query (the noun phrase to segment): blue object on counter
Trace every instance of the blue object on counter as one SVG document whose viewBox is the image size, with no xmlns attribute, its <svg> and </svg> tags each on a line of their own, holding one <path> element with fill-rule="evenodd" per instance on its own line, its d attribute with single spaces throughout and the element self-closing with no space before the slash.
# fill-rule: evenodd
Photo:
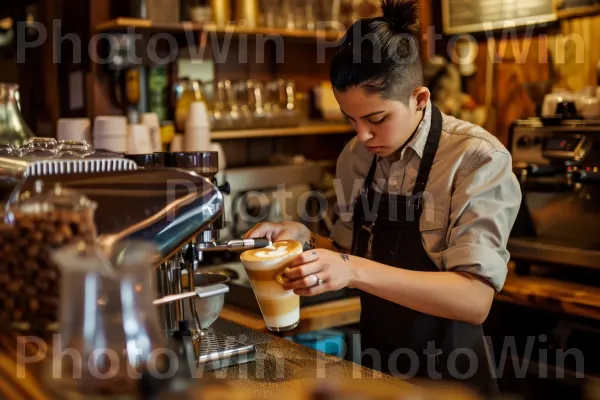
<svg viewBox="0 0 600 400">
<path fill-rule="evenodd" d="M 346 349 L 345 336 L 344 332 L 335 330 L 322 330 L 317 332 L 304 333 L 296 335 L 291 338 L 297 343 L 309 347 L 326 354 L 343 358 L 346 354 Z"/>
</svg>

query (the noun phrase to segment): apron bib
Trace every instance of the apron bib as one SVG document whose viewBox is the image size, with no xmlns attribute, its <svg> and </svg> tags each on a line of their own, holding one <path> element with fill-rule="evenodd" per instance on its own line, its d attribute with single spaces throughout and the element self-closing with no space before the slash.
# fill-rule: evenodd
<svg viewBox="0 0 600 400">
<path fill-rule="evenodd" d="M 361 318 L 360 327 L 363 365 L 389 374 L 423 378 L 456 380 L 486 394 L 498 393 L 497 383 L 492 375 L 491 362 L 481 326 L 442 318 L 418 312 L 365 292 L 360 292 L 361 306 Z M 371 187 L 377 164 L 377 156 L 375 156 L 354 208 L 354 233 L 352 255 L 363 257 L 386 265 L 415 271 L 440 272 L 429 257 L 422 243 L 419 223 L 423 208 L 423 195 L 439 143 L 442 126 L 442 117 L 438 108 L 432 104 L 432 121 L 420 166 L 413 194 L 408 196 L 377 192 Z"/>
</svg>

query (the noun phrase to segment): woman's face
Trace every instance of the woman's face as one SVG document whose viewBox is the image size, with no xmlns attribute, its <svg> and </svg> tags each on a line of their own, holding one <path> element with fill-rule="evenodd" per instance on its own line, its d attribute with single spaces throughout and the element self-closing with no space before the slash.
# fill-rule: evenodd
<svg viewBox="0 0 600 400">
<path fill-rule="evenodd" d="M 424 108 L 429 98 L 428 91 L 426 99 L 418 93 L 412 96 L 408 105 L 400 101 L 381 98 L 379 94 L 369 92 L 359 86 L 342 91 L 333 90 L 342 111 L 346 116 L 357 132 L 357 139 L 364 144 L 369 151 L 381 157 L 389 157 L 405 144 L 417 127 L 422 117 L 422 111 L 417 111 L 418 107 Z"/>
</svg>

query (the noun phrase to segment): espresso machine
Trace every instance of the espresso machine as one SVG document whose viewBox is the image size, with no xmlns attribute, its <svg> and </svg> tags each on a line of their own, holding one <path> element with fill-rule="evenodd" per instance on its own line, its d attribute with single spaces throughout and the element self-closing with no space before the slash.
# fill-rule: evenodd
<svg viewBox="0 0 600 400">
<path fill-rule="evenodd" d="M 563 120 L 551 125 L 544 125 L 538 118 L 514 123 L 510 131 L 509 146 L 513 159 L 514 172 L 520 180 L 523 196 L 523 200 L 517 220 L 508 243 L 508 248 L 516 265 L 517 273 L 529 273 L 531 265 L 560 266 L 581 269 L 600 269 L 600 121 L 578 120 Z"/>
<path fill-rule="evenodd" d="M 233 323 L 219 319 L 225 296 L 229 291 L 229 278 L 223 275 L 198 272 L 198 265 L 207 251 L 239 251 L 271 245 L 267 239 L 249 240 L 234 239 L 219 241 L 220 231 L 224 225 L 224 197 L 228 192 L 227 184 L 218 188 L 214 179 L 218 171 L 218 152 L 184 153 L 160 153 L 130 156 L 121 154 L 88 152 L 84 155 L 65 154 L 61 157 L 53 142 L 35 138 L 39 151 L 27 154 L 17 149 L 0 149 L 0 186 L 5 208 L 36 192 L 40 186 L 51 187 L 57 184 L 85 196 L 96 204 L 94 219 L 98 240 L 109 254 L 112 247 L 131 239 L 149 241 L 155 244 L 160 258 L 154 262 L 156 276 L 153 282 L 157 293 L 155 305 L 159 308 L 164 334 L 168 338 L 181 332 L 182 321 L 189 327 L 194 341 L 194 358 L 208 370 L 255 360 L 255 345 L 271 340 L 270 336 L 247 330 Z"/>
</svg>

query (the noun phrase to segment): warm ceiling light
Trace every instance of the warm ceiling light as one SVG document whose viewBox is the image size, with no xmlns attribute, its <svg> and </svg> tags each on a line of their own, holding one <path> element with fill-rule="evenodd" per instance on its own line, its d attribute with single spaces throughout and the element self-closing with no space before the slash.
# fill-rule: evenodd
<svg viewBox="0 0 600 400">
<path fill-rule="evenodd" d="M 0 29 L 7 30 L 11 30 L 13 26 L 13 19 L 11 18 L 7 18 L 0 20 Z"/>
</svg>

